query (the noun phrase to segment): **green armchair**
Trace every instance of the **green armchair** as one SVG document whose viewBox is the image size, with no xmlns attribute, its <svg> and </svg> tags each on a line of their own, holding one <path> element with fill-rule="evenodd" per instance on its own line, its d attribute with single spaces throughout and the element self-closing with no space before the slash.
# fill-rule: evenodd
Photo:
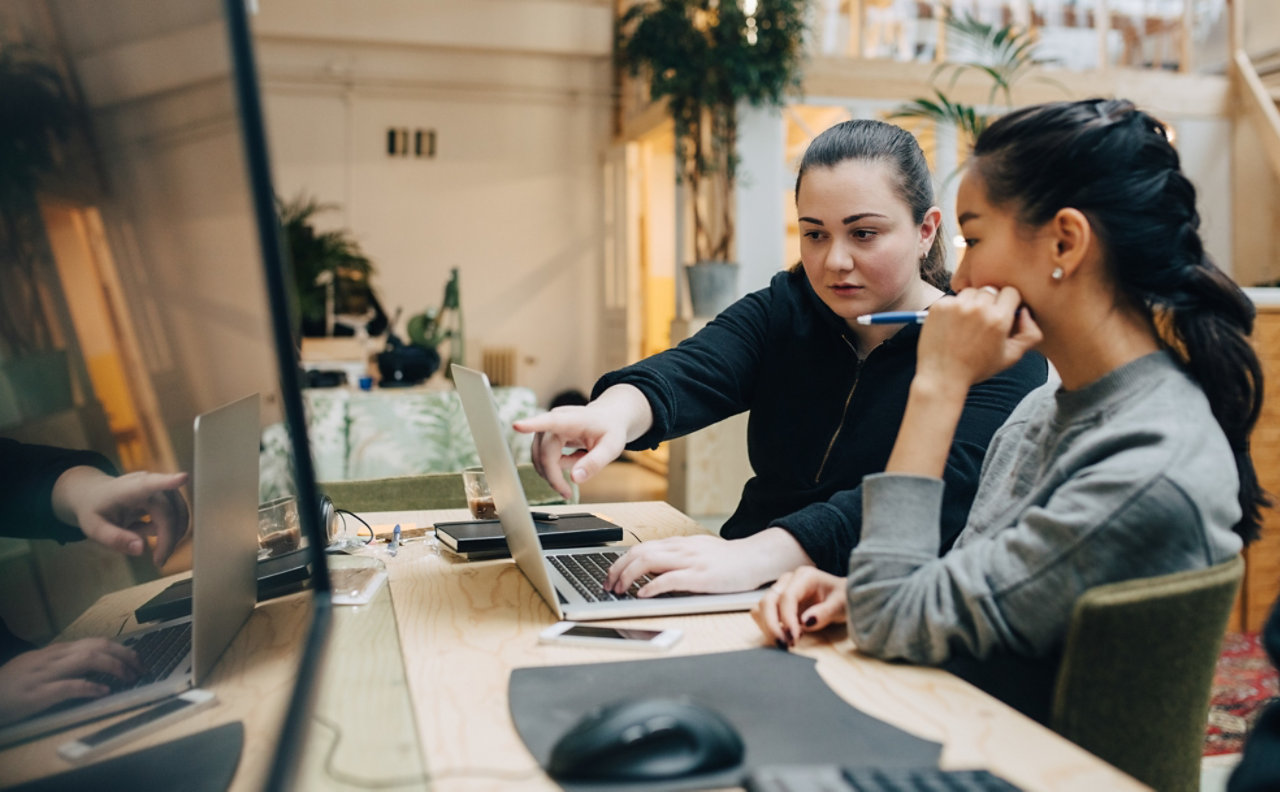
<svg viewBox="0 0 1280 792">
<path fill-rule="evenodd" d="M 1057 679 L 1050 725 L 1054 730 L 1160 792 L 1193 792 L 1199 789 L 1201 760 L 1213 676 L 1228 618 L 1243 574 L 1244 562 L 1238 557 L 1213 567 L 1099 586 L 1086 591 L 1076 603 Z"/>
</svg>

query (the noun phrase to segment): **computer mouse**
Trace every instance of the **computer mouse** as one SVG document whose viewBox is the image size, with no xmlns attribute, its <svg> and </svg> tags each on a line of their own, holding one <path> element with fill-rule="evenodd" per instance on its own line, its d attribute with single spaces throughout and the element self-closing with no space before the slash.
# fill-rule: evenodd
<svg viewBox="0 0 1280 792">
<path fill-rule="evenodd" d="M 584 716 L 554 744 L 547 770 L 555 778 L 606 780 L 647 780 L 670 779 L 727 768 L 741 762 L 744 752 L 743 742 L 734 727 L 715 711 L 686 699 L 666 698 L 634 698 L 611 703 Z"/>
</svg>

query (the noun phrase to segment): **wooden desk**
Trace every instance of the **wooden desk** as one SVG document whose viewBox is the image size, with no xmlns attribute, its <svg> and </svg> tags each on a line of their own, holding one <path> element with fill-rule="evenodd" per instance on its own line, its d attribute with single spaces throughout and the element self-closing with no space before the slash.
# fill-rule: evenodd
<svg viewBox="0 0 1280 792">
<path fill-rule="evenodd" d="M 405 678 L 389 589 L 385 585 L 366 606 L 335 606 L 330 644 L 314 706 L 313 719 L 299 773 L 298 789 L 314 792 L 360 788 L 410 788 L 396 784 L 401 779 L 422 779 L 423 771 L 419 742 L 405 691 Z M 102 758 L 122 755 L 238 719 L 245 725 L 245 741 L 231 792 L 260 791 L 272 762 L 281 723 L 293 688 L 301 643 L 312 613 L 309 594 L 300 593 L 260 603 L 202 687 L 216 693 L 217 705 L 152 735 L 122 746 Z M 0 787 L 71 769 L 55 752 L 58 745 L 128 716 L 121 714 L 0 751 Z M 132 610 L 183 574 L 129 588 L 103 597 L 62 635 L 68 639 L 136 630 Z M 331 558 L 330 566 L 371 564 L 373 559 Z"/>
<path fill-rule="evenodd" d="M 456 563 L 428 539 L 406 542 L 393 558 L 380 543 L 364 552 L 387 565 L 390 582 L 368 606 L 337 606 L 312 729 L 302 761 L 301 790 L 347 789 L 362 785 L 413 789 L 427 786 L 448 791 L 554 789 L 517 737 L 508 712 L 507 683 L 510 670 L 522 666 L 618 661 L 640 656 L 615 650 L 538 645 L 537 634 L 555 618 L 510 560 Z M 819 674 L 837 692 L 859 709 L 944 746 L 942 764 L 949 768 L 986 767 L 1027 790 L 1051 792 L 1144 789 L 1137 782 L 957 678 L 938 670 L 885 663 L 856 654 L 841 629 L 802 638 L 796 651 L 815 658 Z M 260 604 L 206 685 L 219 696 L 219 705 L 115 752 L 124 753 L 233 720 L 244 721 L 247 739 L 232 790 L 259 790 L 273 754 L 277 732 L 291 690 L 301 636 L 310 616 L 307 596 L 295 595 Z M 681 627 L 686 635 L 670 654 L 692 654 L 760 647 L 764 642 L 748 613 L 629 620 L 630 626 Z M 68 769 L 54 752 L 60 743 L 110 722 L 100 721 L 0 752 L 0 786 Z M 646 539 L 700 532 L 698 524 L 665 503 L 595 504 L 590 507 Z M 169 582 L 168 578 L 104 597 L 66 632 L 68 637 L 111 634 L 132 623 L 132 609 Z M 365 514 L 376 527 L 466 518 L 465 510 Z M 583 506 L 559 506 L 549 510 L 580 511 Z M 334 564 L 361 562 L 335 558 Z"/>
<path fill-rule="evenodd" d="M 514 730 L 508 710 L 507 683 L 511 669 L 529 665 L 553 665 L 637 659 L 635 652 L 537 644 L 537 634 L 555 618 L 510 560 L 462 563 L 449 560 L 430 539 L 402 545 L 396 558 L 375 550 L 387 564 L 409 689 L 430 777 L 444 790 L 549 789 L 556 787 L 543 775 Z M 833 689 L 863 711 L 926 738 L 944 743 L 943 766 L 950 768 L 986 767 L 1027 790 L 1081 791 L 1143 789 L 1137 782 L 961 680 L 939 670 L 889 664 L 857 654 L 840 629 L 802 638 L 796 651 L 817 659 L 817 670 Z M 632 626 L 681 627 L 686 635 L 670 654 L 691 654 L 759 647 L 765 642 L 747 613 L 628 620 Z M 698 532 L 698 524 L 663 502 L 593 505 L 589 507 L 648 539 Z M 364 514 L 375 526 L 467 518 L 464 510 Z M 549 507 L 549 510 L 580 511 L 582 506 Z M 333 645 L 335 653 L 356 650 Z"/>
<path fill-rule="evenodd" d="M 260 604 L 220 660 L 204 688 L 214 691 L 218 704 L 156 733 L 123 746 L 106 756 L 121 755 L 238 719 L 245 724 L 245 744 L 233 786 L 234 790 L 259 790 L 271 761 L 276 737 L 291 690 L 303 631 L 310 618 L 310 599 L 303 595 L 294 595 Z M 0 751 L 0 787 L 70 769 L 70 765 L 55 754 L 57 746 L 128 716 L 120 715 L 70 729 Z M 132 610 L 182 575 L 157 580 L 105 595 L 61 634 L 67 639 L 117 634 L 137 629 Z"/>
</svg>

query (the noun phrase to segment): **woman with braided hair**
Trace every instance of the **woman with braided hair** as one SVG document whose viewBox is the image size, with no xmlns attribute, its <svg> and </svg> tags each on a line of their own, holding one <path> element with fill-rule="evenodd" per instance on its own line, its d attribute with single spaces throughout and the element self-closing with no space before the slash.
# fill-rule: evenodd
<svg viewBox="0 0 1280 792">
<path fill-rule="evenodd" d="M 979 137 L 958 194 L 959 225 L 968 247 L 951 283 L 957 294 L 935 302 L 924 325 L 906 413 L 885 473 L 864 479 L 862 541 L 852 552 L 847 579 L 804 568 L 780 578 L 753 613 L 763 632 L 782 644 L 844 619 L 858 648 L 873 655 L 948 667 L 1033 716 L 1044 719 L 1074 601 L 1090 586 L 1216 565 L 1232 557 L 1257 533 L 1262 494 L 1247 450 L 1263 394 L 1261 368 L 1248 339 L 1255 312 L 1239 288 L 1206 257 L 1200 241 L 1194 191 L 1162 124 L 1126 101 L 1095 99 L 1027 107 L 997 120 Z M 1051 361 L 1062 380 L 1031 392 L 996 433 L 987 451 L 971 513 L 952 551 L 936 558 L 942 459 L 967 387 L 1011 365 L 1034 347 Z"/>
</svg>

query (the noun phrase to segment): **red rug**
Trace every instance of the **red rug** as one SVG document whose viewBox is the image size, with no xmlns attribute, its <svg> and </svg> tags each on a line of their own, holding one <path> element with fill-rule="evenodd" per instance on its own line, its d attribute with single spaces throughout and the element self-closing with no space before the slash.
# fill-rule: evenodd
<svg viewBox="0 0 1280 792">
<path fill-rule="evenodd" d="M 1267 703 L 1280 697 L 1280 676 L 1267 657 L 1257 633 L 1227 633 L 1224 639 L 1223 650 L 1216 668 L 1204 750 L 1205 756 L 1240 752 L 1247 733 Z"/>
</svg>

